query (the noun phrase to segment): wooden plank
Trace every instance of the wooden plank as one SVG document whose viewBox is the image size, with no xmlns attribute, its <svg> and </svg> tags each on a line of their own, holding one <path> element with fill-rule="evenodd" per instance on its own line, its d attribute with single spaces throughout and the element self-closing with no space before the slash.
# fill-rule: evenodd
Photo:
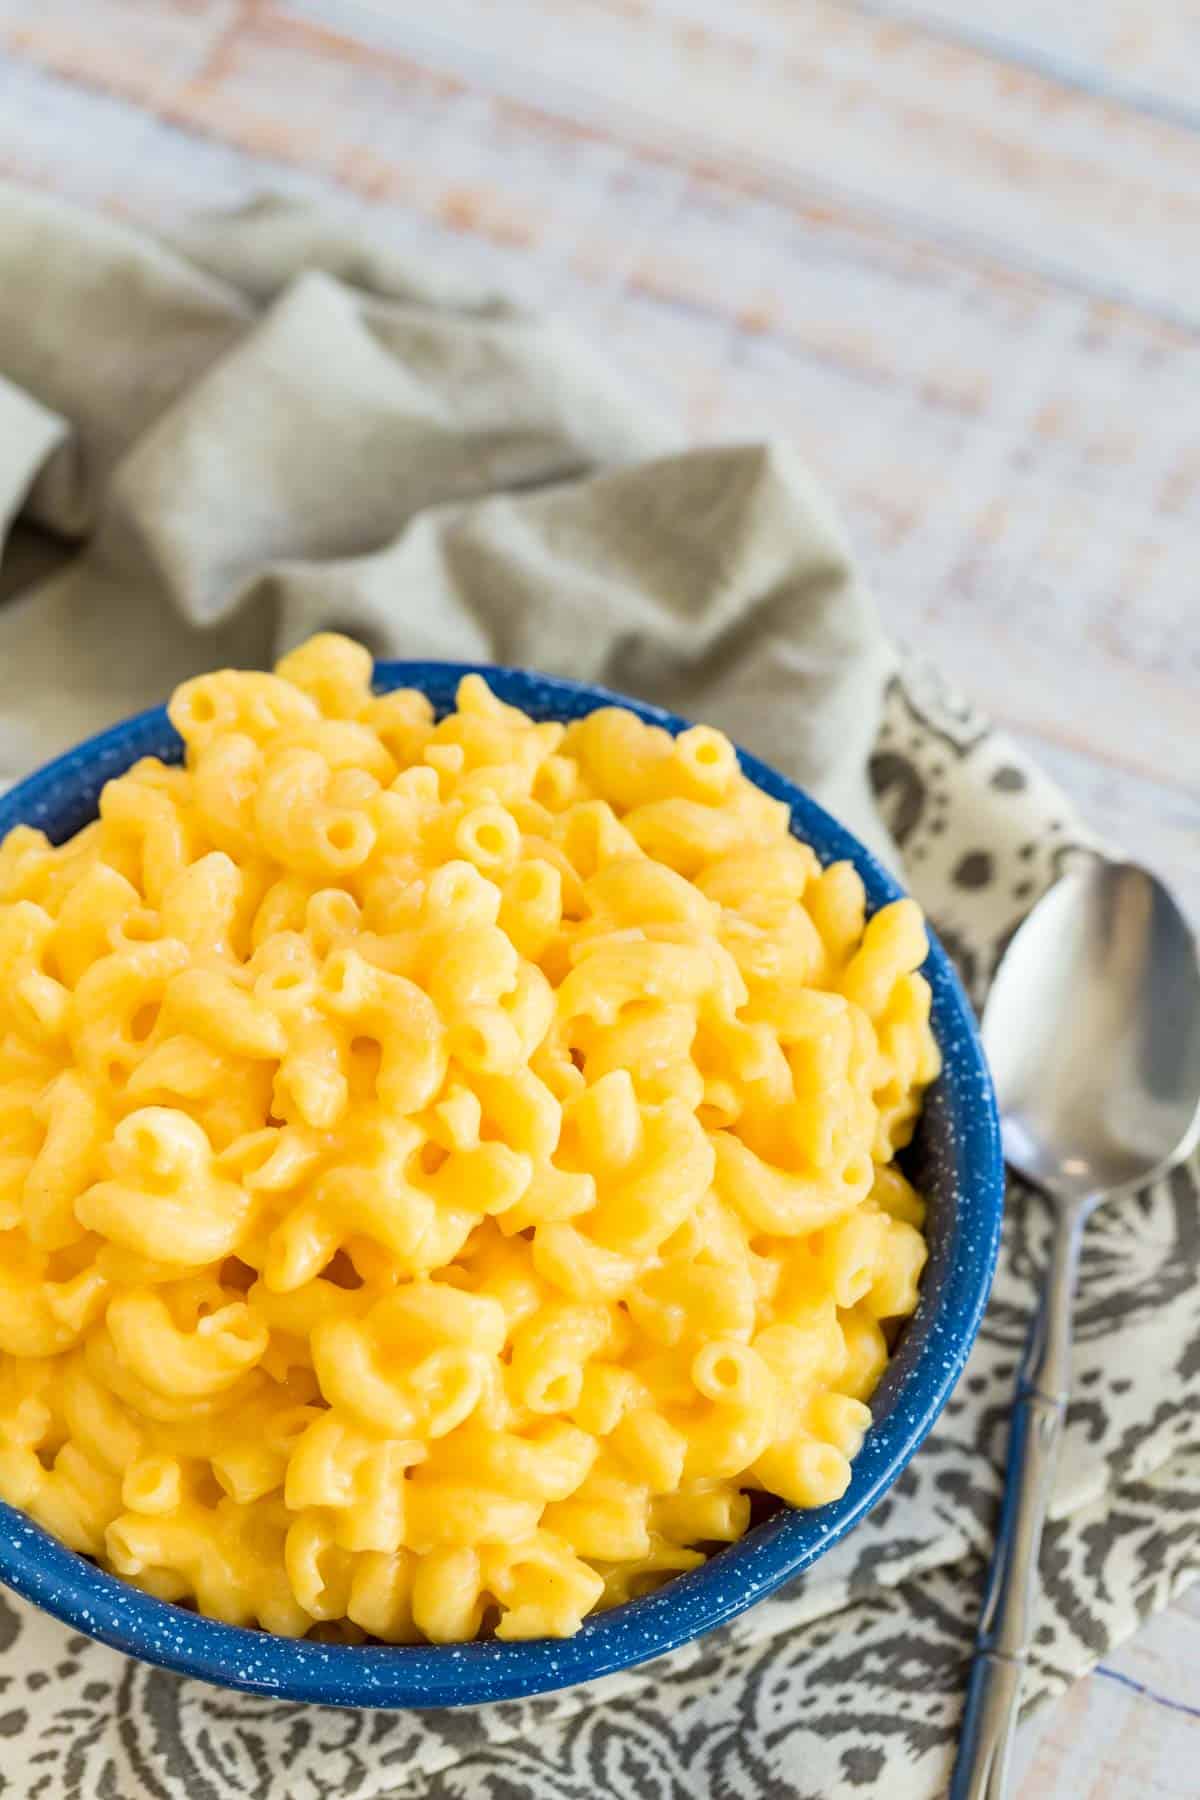
<svg viewBox="0 0 1200 1800">
<path fill-rule="evenodd" d="M 1106 1657 L 1094 1673 L 1021 1728 L 1015 1755 L 1013 1791 L 1018 1800 L 1178 1800 L 1195 1789 L 1193 1778 L 1200 1744 L 1200 1587 L 1194 1587 L 1179 1605 L 1151 1619 L 1134 1639 Z"/>
<path fill-rule="evenodd" d="M 415 69 L 468 90 L 672 154 L 716 159 L 751 180 L 883 209 L 932 237 L 990 250 L 1015 264 L 1076 281 L 1099 297 L 1132 297 L 1168 316 L 1200 322 L 1200 296 L 1181 291 L 1177 269 L 1200 245 L 1200 137 L 1171 121 L 1117 108 L 1104 95 L 1065 86 L 1035 69 L 1014 71 L 969 44 L 939 40 L 901 22 L 879 20 L 831 0 L 810 0 L 803 30 L 773 7 L 725 14 L 725 25 L 689 23 L 662 10 L 602 0 L 508 0 L 501 10 L 453 0 L 421 13 L 351 0 L 264 0 L 229 17 L 218 0 L 168 8 L 155 33 L 145 33 L 146 0 L 104 0 L 84 10 L 69 0 L 10 0 L 10 44 L 63 73 L 85 76 L 189 123 L 225 130 L 234 104 L 262 150 L 321 161 L 323 144 L 314 128 L 329 121 L 339 92 L 389 70 L 404 86 Z M 177 46 L 208 36 L 222 51 L 180 85 Z M 316 113 L 286 109 L 286 97 L 300 91 Z M 536 64 L 523 46 L 538 44 Z"/>
<path fill-rule="evenodd" d="M 1195 0 L 1174 0 L 1173 4 L 1146 5 L 1143 0 L 1090 0 L 1089 4 L 1046 5 L 1044 0 L 894 0 L 852 0 L 861 10 L 974 46 L 998 61 L 1039 68 L 1061 82 L 1108 94 L 1123 105 L 1192 123 L 1200 120 L 1200 96 L 1196 72 L 1200 65 L 1200 7 Z M 751 0 L 752 4 L 778 5 L 781 0 Z"/>
<path fill-rule="evenodd" d="M 1039 69 L 999 64 L 981 49 L 827 0 L 810 0 L 799 26 L 794 10 L 772 7 L 701 9 L 703 22 L 662 6 L 629 6 L 621 0 L 508 0 L 501 10 L 448 0 L 431 12 L 402 13 L 371 0 L 282 0 L 258 22 L 271 38 L 326 28 L 328 22 L 430 65 L 449 67 L 509 100 L 589 124 L 618 125 L 625 137 L 733 165 L 748 177 L 882 207 L 932 235 L 1001 253 L 1013 263 L 1079 281 L 1095 294 L 1136 297 L 1170 315 L 1200 321 L 1200 300 L 1179 294 L 1178 259 L 1200 248 L 1200 138 L 1173 120 L 1118 108 L 1103 94 L 1064 85 Z M 536 62 L 523 46 L 538 44 Z"/>
</svg>

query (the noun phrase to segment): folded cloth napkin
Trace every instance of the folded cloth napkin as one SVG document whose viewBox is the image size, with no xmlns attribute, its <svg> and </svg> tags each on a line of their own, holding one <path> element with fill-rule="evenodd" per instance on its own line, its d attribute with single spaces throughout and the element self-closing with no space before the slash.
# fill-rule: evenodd
<svg viewBox="0 0 1200 1800">
<path fill-rule="evenodd" d="M 225 662 L 259 665 L 320 626 L 350 630 L 379 654 L 497 660 L 603 682 L 711 721 L 803 783 L 907 874 L 978 999 L 1005 941 L 1031 902 L 1089 841 L 1059 792 L 984 720 L 890 648 L 824 500 L 786 449 L 772 445 L 685 451 L 576 341 L 493 298 L 438 286 L 308 211 L 271 201 L 191 226 L 170 245 L 0 187 L 0 777 L 11 779 L 74 740 L 161 697 L 178 678 Z M 63 1800 L 379 1797 L 836 1796 L 879 1790 L 904 1800 L 944 1793 L 998 1496 L 1014 1369 L 1049 1226 L 1043 1204 L 1024 1193 L 1010 1206 L 1000 1272 L 981 1341 L 936 1432 L 882 1504 L 809 1574 L 706 1639 L 656 1663 L 548 1697 L 454 1712 L 351 1714 L 229 1694 L 132 1663 L 0 1595 L 0 1791 Z M 1097 1216 L 1084 1251 L 1073 1405 L 1043 1569 L 1046 1593 L 1029 1701 L 1054 1694 L 1196 1575 L 1200 1546 L 1200 1185 L 1196 1166 Z"/>
</svg>

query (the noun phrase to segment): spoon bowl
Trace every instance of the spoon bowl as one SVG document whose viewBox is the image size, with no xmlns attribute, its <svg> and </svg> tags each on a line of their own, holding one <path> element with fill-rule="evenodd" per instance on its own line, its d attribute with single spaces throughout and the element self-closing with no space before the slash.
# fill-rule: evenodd
<svg viewBox="0 0 1200 1800">
<path fill-rule="evenodd" d="M 1188 925 L 1163 883 L 1136 865 L 1095 860 L 1070 870 L 1028 915 L 1002 959 L 983 1016 L 982 1034 L 997 1090 L 1006 1160 L 1032 1183 L 1064 1199 L 1079 1199 L 1147 1182 L 1184 1154 L 1200 1124 L 1200 967 Z"/>
</svg>

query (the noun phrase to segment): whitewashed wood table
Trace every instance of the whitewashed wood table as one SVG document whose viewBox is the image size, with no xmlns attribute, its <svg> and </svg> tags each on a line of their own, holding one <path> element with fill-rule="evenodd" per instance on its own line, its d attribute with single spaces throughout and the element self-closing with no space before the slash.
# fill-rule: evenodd
<svg viewBox="0 0 1200 1800">
<path fill-rule="evenodd" d="M 412 252 L 560 310 L 626 362 L 648 397 L 710 440 L 779 432 L 793 439 L 840 499 L 894 633 L 926 650 L 1031 747 L 1099 827 L 1164 873 L 1200 917 L 1200 2 L 1192 0 L 672 0 L 439 0 L 434 8 L 343 0 L 0 0 L 0 172 L 139 219 L 169 222 L 184 207 L 235 202 L 264 187 L 316 195 L 370 217 L 375 231 Z M 1022 1733 L 1019 1791 L 1030 1800 L 1142 1800 L 1197 1792 L 1200 1763 L 1200 1597 L 1195 1590 Z"/>
</svg>

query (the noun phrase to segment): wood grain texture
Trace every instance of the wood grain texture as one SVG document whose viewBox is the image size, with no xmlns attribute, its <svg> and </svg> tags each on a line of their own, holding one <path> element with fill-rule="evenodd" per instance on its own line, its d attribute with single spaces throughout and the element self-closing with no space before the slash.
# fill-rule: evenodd
<svg viewBox="0 0 1200 1800">
<path fill-rule="evenodd" d="M 1092 4 L 1045 4 L 1043 0 L 977 0 L 969 7 L 955 0 L 864 0 L 863 10 L 915 25 L 925 31 L 975 46 L 999 61 L 1040 68 L 1061 84 L 1104 94 L 1121 106 L 1194 125 L 1200 120 L 1200 94 L 1195 73 L 1200 64 L 1200 8 L 1194 0 L 1148 6 L 1140 0 L 1092 0 Z"/>
<path fill-rule="evenodd" d="M 1029 746 L 1105 834 L 1165 873 L 1200 919 L 1200 178 L 1200 0 L 738 0 L 442 0 L 432 9 L 369 0 L 0 0 L 0 171 L 118 213 L 169 225 L 188 206 L 232 204 L 265 187 L 316 196 L 359 217 L 415 258 L 561 312 L 626 366 L 647 405 L 673 412 L 691 438 L 789 437 L 839 499 L 890 628 L 938 661 Z M 1021 1791 L 1033 1800 L 1130 1800 L 1189 1791 L 1200 1754 L 1200 1598 L 1161 1618 L 1026 1733 Z"/>
<path fill-rule="evenodd" d="M 1027 1723 L 1019 1737 L 1014 1767 L 1014 1793 L 1018 1800 L 1135 1800 L 1183 1800 L 1197 1791 L 1197 1758 L 1200 1746 L 1200 1589 L 1196 1586 L 1177 1607 L 1152 1619 L 1134 1640 L 1106 1658 L 1091 1677 L 1076 1684 L 1060 1702 Z"/>
</svg>

